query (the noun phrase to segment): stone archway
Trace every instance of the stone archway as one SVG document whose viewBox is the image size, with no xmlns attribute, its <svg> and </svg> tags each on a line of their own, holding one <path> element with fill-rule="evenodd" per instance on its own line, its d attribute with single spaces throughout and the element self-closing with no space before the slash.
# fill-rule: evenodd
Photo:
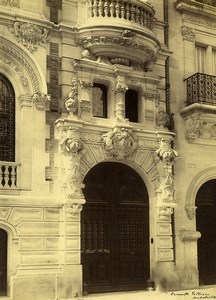
<svg viewBox="0 0 216 300">
<path fill-rule="evenodd" d="M 83 191 L 86 199 L 86 203 L 83 207 L 81 222 L 82 226 L 81 237 L 84 290 L 88 292 L 106 292 L 120 290 L 145 289 L 148 280 L 150 276 L 149 229 L 149 196 L 145 185 L 141 177 L 131 168 L 123 163 L 111 162 L 104 162 L 98 164 L 89 171 L 84 180 L 85 187 Z"/>
</svg>

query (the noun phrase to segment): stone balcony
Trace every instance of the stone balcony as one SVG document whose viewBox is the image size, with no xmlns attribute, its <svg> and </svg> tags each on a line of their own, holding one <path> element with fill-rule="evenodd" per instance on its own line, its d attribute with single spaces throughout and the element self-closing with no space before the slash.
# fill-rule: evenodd
<svg viewBox="0 0 216 300">
<path fill-rule="evenodd" d="M 117 63 L 127 65 L 135 64 L 144 65 L 156 60 L 160 47 L 160 43 L 156 38 L 154 32 L 155 12 L 152 6 L 145 0 L 87 0 L 85 4 L 87 17 L 84 21 L 84 23 L 79 26 L 79 30 L 77 42 L 85 49 L 86 49 L 97 58 L 102 58 L 109 59 L 111 63 Z"/>
<path fill-rule="evenodd" d="M 0 161 L 0 192 L 10 190 L 10 191 L 19 189 L 19 184 L 20 164 L 13 162 Z"/>
</svg>

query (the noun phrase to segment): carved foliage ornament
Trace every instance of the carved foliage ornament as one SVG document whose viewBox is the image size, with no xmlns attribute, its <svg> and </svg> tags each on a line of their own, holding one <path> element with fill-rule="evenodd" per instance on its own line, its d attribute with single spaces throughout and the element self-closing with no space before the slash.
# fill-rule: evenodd
<svg viewBox="0 0 216 300">
<path fill-rule="evenodd" d="M 124 159 L 133 154 L 136 149 L 137 149 L 137 139 L 133 133 L 132 130 L 125 128 L 115 127 L 113 130 L 107 133 L 102 136 L 102 140 L 104 144 L 104 148 L 108 156 L 113 157 L 119 159 Z"/>
<path fill-rule="evenodd" d="M 203 131 L 203 124 L 204 124 L 203 120 L 199 117 L 198 119 L 191 119 L 186 123 L 186 127 L 185 138 L 188 142 L 192 142 L 197 139 L 202 135 Z"/>
<path fill-rule="evenodd" d="M 0 5 L 6 6 L 19 7 L 20 5 L 20 4 L 19 0 L 0 0 Z"/>
<path fill-rule="evenodd" d="M 46 94 L 34 93 L 33 98 L 32 96 L 33 102 L 34 104 L 35 102 L 35 107 L 39 110 L 44 110 L 46 107 L 47 103 L 51 101 L 51 96 L 49 93 L 48 95 Z"/>
<path fill-rule="evenodd" d="M 68 95 L 68 97 L 64 100 L 63 104 L 65 108 L 69 114 L 71 116 L 75 116 L 73 115 L 77 114 L 78 106 L 78 91 L 77 82 L 75 78 L 73 78 L 72 81 L 72 86 L 71 91 Z"/>
<path fill-rule="evenodd" d="M 19 21 L 15 22 L 13 28 L 11 25 L 9 28 L 10 32 L 12 32 L 15 36 L 18 41 L 19 42 L 23 44 L 31 53 L 35 52 L 38 48 L 38 46 L 45 46 L 47 41 L 48 35 L 48 30 L 45 28 L 32 23 L 18 22 Z"/>
<path fill-rule="evenodd" d="M 183 39 L 189 41 L 194 41 L 195 39 L 196 34 L 194 29 L 190 27 L 186 26 L 182 26 L 181 30 L 182 32 Z"/>
<path fill-rule="evenodd" d="M 68 126 L 59 127 L 59 153 L 61 157 L 61 161 L 59 178 L 61 189 L 61 193 L 68 199 L 68 203 L 76 199 L 83 199 L 84 197 L 82 191 L 83 186 L 82 179 L 80 161 L 80 152 L 83 148 L 83 145 L 80 139 L 80 134 L 79 129 L 74 127 Z"/>
</svg>

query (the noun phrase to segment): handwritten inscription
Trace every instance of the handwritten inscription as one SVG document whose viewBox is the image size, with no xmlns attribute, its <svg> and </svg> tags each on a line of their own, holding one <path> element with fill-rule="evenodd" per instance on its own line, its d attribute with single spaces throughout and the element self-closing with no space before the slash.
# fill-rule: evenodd
<svg viewBox="0 0 216 300">
<path fill-rule="evenodd" d="M 171 292 L 171 296 L 179 296 L 188 297 L 186 296 L 191 297 L 187 299 L 216 299 L 216 294 L 214 293 L 215 294 L 205 292 L 191 291 L 185 291 L 187 292 L 183 291 L 180 291 L 176 292 Z"/>
</svg>

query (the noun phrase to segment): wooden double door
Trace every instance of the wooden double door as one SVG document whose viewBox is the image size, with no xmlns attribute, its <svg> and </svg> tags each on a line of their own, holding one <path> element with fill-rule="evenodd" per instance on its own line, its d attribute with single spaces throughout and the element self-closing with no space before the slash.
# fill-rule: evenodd
<svg viewBox="0 0 216 300">
<path fill-rule="evenodd" d="M 7 293 L 7 232 L 2 229 L 0 229 L 0 296 L 8 294 Z"/>
<path fill-rule="evenodd" d="M 146 187 L 141 177 L 131 168 L 121 163 L 105 162 L 99 164 L 89 171 L 84 181 L 85 186 L 84 193 L 86 201 L 81 216 L 81 245 L 82 253 L 81 257 L 83 268 L 83 287 L 84 291 L 89 293 L 96 292 L 104 292 L 126 290 L 145 289 L 147 280 L 149 279 L 149 214 L 148 195 Z"/>
<path fill-rule="evenodd" d="M 201 237 L 198 241 L 198 264 L 200 285 L 205 285 L 216 284 L 216 179 L 207 182 L 201 187 L 197 194 L 196 201 L 197 210 L 196 211 L 196 216 L 197 230 L 201 233 Z"/>
</svg>

